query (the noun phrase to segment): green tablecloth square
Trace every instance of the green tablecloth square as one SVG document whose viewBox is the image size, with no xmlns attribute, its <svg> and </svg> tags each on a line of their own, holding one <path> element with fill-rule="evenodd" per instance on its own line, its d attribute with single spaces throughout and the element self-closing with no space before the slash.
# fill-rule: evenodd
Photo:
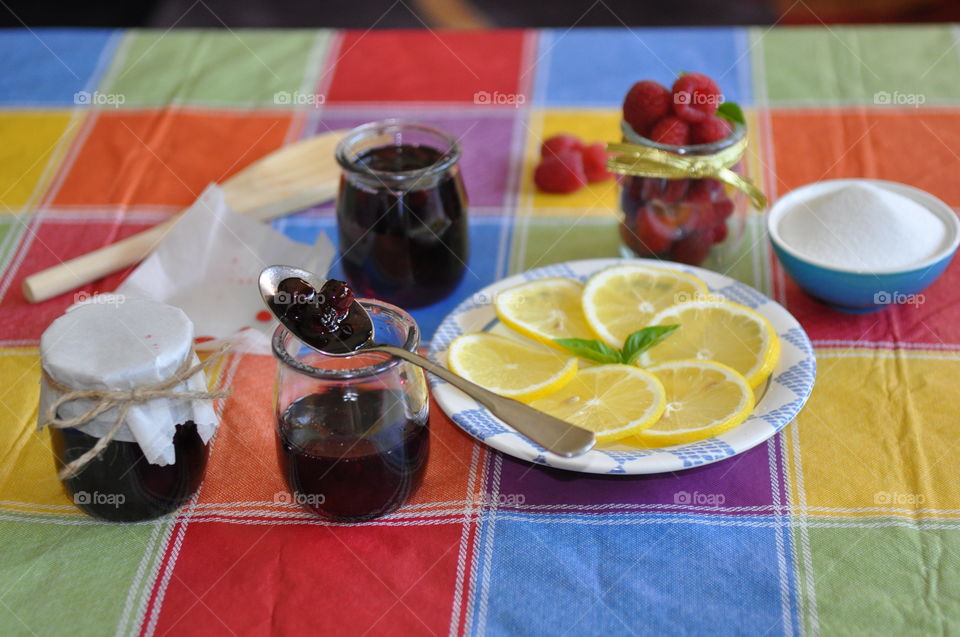
<svg viewBox="0 0 960 637">
<path fill-rule="evenodd" d="M 762 50 L 762 72 L 759 80 L 766 83 L 766 95 L 771 105 L 786 105 L 804 103 L 821 106 L 833 103 L 850 104 L 914 106 L 918 101 L 928 104 L 960 100 L 960 85 L 955 81 L 960 73 L 960 60 L 954 36 L 948 26 L 877 26 L 815 28 L 803 27 L 753 32 L 754 51 Z"/>
<path fill-rule="evenodd" d="M 19 218 L 17 216 L 8 214 L 0 214 L 0 268 L 4 268 L 12 256 L 16 248 L 29 220 L 26 215 Z"/>
<path fill-rule="evenodd" d="M 202 31 L 185 29 L 176 31 L 132 31 L 122 46 L 113 66 L 104 79 L 100 92 L 123 95 L 122 107 L 164 105 L 177 102 L 204 106 L 264 106 L 284 108 L 296 105 L 295 93 L 313 96 L 330 39 L 330 33 L 325 31 L 252 31 L 246 30 Z M 274 97 L 285 93 L 290 97 L 289 101 Z"/>
<path fill-rule="evenodd" d="M 921 529 L 906 527 L 882 526 L 878 528 L 813 528 L 806 531 L 809 536 L 809 563 L 813 566 L 814 580 L 810 580 L 808 573 L 800 578 L 801 612 L 805 627 L 811 631 L 811 619 L 816 616 L 821 634 L 905 635 L 954 634 L 960 630 L 960 529 L 955 522 L 948 522 L 952 529 Z M 802 566 L 805 561 L 803 530 L 797 533 L 797 558 Z M 882 519 L 877 525 L 890 523 Z M 812 605 L 811 592 L 816 603 Z"/>
<path fill-rule="evenodd" d="M 571 260 L 598 258 L 619 256 L 619 245 L 618 222 L 612 212 L 609 218 L 586 217 L 579 219 L 575 217 L 537 217 L 521 216 L 516 219 L 510 266 L 510 273 L 518 273 L 534 268 Z"/>
<path fill-rule="evenodd" d="M 0 601 L 0 634 L 9 637 L 23 635 L 69 635 L 73 637 L 129 633 L 137 628 L 137 612 L 154 582 L 154 571 L 161 556 L 169 520 L 153 525 L 102 525 L 58 523 L 19 522 L 8 518 L 0 522 L 4 549 L 0 554 L 0 579 L 3 583 Z"/>
</svg>

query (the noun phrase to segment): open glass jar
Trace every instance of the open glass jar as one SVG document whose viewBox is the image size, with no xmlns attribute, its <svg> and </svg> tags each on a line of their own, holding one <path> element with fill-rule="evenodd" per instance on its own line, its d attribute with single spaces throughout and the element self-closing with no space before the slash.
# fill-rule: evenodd
<svg viewBox="0 0 960 637">
<path fill-rule="evenodd" d="M 346 357 L 330 357 L 305 345 L 281 326 L 276 331 L 271 345 L 279 364 L 275 399 L 279 462 L 293 496 L 293 501 L 326 518 L 337 521 L 362 521 L 390 513 L 405 503 L 422 482 L 429 450 L 429 395 L 424 371 L 406 361 L 380 353 L 362 351 Z M 419 333 L 415 322 L 405 311 L 386 303 L 367 299 L 359 301 L 371 317 L 377 341 L 415 351 L 419 344 Z"/>
<path fill-rule="evenodd" d="M 742 240 L 749 200 L 743 192 L 716 179 L 668 178 L 621 175 L 620 180 L 620 221 L 621 253 L 626 257 L 642 257 L 669 260 L 694 265 L 708 264 L 718 268 L 734 253 Z M 720 141 L 708 144 L 677 146 L 660 144 L 639 135 L 625 121 L 621 124 L 624 142 L 685 156 L 702 156 L 715 154 L 740 142 L 746 133 L 745 126 L 736 125 L 729 136 Z M 739 173 L 740 163 L 732 168 Z"/>
<path fill-rule="evenodd" d="M 435 127 L 393 119 L 363 125 L 346 133 L 337 147 L 336 157 L 343 170 L 337 203 L 337 216 L 340 252 L 345 275 L 360 295 L 380 298 L 407 308 L 421 307 L 443 299 L 453 291 L 462 278 L 468 256 L 467 198 L 461 178 L 459 164 L 461 149 L 456 139 Z"/>
</svg>

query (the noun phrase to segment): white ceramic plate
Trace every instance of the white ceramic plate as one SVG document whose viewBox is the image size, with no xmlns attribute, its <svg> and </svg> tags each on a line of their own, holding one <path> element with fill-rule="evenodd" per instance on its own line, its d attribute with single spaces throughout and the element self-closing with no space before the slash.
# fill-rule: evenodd
<svg viewBox="0 0 960 637">
<path fill-rule="evenodd" d="M 557 264 L 536 269 L 498 281 L 468 298 L 445 318 L 432 340 L 429 355 L 435 361 L 446 366 L 449 343 L 462 333 L 506 329 L 496 317 L 492 302 L 498 292 L 526 281 L 547 277 L 569 277 L 585 282 L 594 272 L 621 262 L 680 270 L 698 276 L 706 283 L 712 293 L 754 309 L 770 321 L 781 340 L 781 355 L 768 383 L 758 391 L 758 403 L 750 417 L 739 426 L 721 435 L 698 442 L 655 449 L 637 449 L 615 444 L 597 448 L 579 457 L 564 458 L 551 453 L 520 435 L 466 395 L 439 379 L 431 377 L 434 397 L 439 405 L 456 424 L 472 436 L 498 450 L 517 458 L 572 471 L 606 474 L 646 474 L 675 471 L 712 463 L 741 453 L 765 441 L 794 419 L 811 393 L 815 378 L 816 362 L 811 342 L 795 318 L 780 305 L 751 287 L 718 273 L 691 266 L 651 260 L 594 259 Z"/>
</svg>

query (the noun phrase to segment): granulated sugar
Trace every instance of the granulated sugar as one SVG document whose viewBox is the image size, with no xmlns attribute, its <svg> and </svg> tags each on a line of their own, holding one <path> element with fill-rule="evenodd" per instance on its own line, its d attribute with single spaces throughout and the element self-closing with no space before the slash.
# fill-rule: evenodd
<svg viewBox="0 0 960 637">
<path fill-rule="evenodd" d="M 944 246 L 947 232 L 944 222 L 924 206 L 904 196 L 870 184 L 865 183 L 842 186 L 797 204 L 785 213 L 777 227 L 783 242 L 807 259 L 837 268 L 866 271 L 902 268 L 917 264 L 933 256 Z"/>
</svg>

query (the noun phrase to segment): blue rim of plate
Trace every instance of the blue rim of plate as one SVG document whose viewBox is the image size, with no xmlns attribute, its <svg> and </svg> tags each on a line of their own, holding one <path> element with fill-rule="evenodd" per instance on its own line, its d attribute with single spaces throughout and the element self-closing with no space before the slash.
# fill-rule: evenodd
<svg viewBox="0 0 960 637">
<path fill-rule="evenodd" d="M 757 406 L 745 422 L 724 434 L 698 442 L 655 449 L 633 449 L 619 444 L 596 449 L 576 458 L 562 458 L 529 441 L 457 389 L 433 376 L 430 380 L 436 402 L 457 426 L 478 440 L 510 456 L 551 467 L 579 472 L 605 474 L 648 474 L 683 470 L 716 462 L 742 453 L 766 441 L 793 420 L 805 404 L 812 390 L 816 374 L 816 360 L 811 341 L 796 319 L 783 307 L 750 286 L 713 271 L 675 263 L 643 259 L 591 259 L 549 265 L 506 278 L 487 286 L 461 303 L 443 320 L 430 344 L 429 358 L 446 367 L 448 346 L 456 337 L 468 332 L 504 329 L 497 318 L 492 304 L 497 292 L 523 282 L 548 277 L 568 277 L 584 282 L 596 271 L 622 263 L 677 270 L 698 276 L 706 283 L 711 293 L 755 310 L 771 322 L 781 341 L 781 356 L 765 387 L 760 388 Z"/>
</svg>

